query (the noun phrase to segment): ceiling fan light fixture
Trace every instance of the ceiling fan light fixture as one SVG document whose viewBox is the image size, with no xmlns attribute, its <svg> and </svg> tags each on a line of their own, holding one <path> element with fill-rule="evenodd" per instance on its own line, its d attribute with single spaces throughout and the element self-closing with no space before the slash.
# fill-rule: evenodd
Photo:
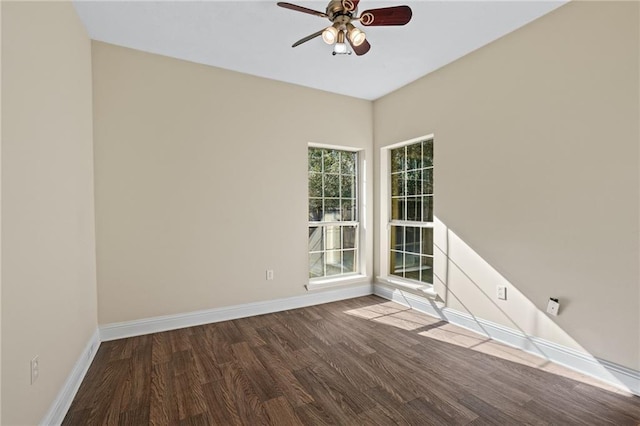
<svg viewBox="0 0 640 426">
<path fill-rule="evenodd" d="M 331 45 L 335 43 L 338 37 L 338 29 L 334 26 L 336 25 L 334 25 L 327 27 L 322 33 L 322 38 L 325 43 Z"/>
<path fill-rule="evenodd" d="M 353 46 L 359 46 L 363 44 L 366 39 L 366 34 L 362 31 L 354 26 L 350 22 L 347 25 L 347 35 Z"/>
<path fill-rule="evenodd" d="M 353 25 L 351 21 L 356 21 L 364 27 L 373 26 L 403 26 L 410 22 L 413 13 L 410 7 L 405 5 L 370 9 L 363 11 L 359 17 L 357 11 L 360 0 L 329 0 L 325 13 L 287 2 L 277 2 L 277 6 L 295 11 L 313 15 L 328 19 L 332 24 L 328 27 L 315 32 L 293 43 L 292 48 L 321 36 L 324 42 L 334 46 L 333 55 L 342 54 L 352 54 L 344 40 L 346 39 L 356 55 L 361 56 L 370 51 L 371 47 L 366 35 L 363 31 Z"/>
<path fill-rule="evenodd" d="M 347 54 L 348 52 L 347 46 L 345 42 L 345 32 L 343 31 L 339 31 L 337 36 L 337 40 L 334 46 L 333 55 L 342 54 Z"/>
<path fill-rule="evenodd" d="M 346 43 L 336 43 L 334 46 L 333 55 L 340 54 L 347 54 L 347 47 Z"/>
</svg>

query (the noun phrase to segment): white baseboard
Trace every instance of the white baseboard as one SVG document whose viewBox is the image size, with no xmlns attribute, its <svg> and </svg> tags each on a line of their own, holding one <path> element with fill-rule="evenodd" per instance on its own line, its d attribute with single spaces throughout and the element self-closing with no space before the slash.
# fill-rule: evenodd
<svg viewBox="0 0 640 426">
<path fill-rule="evenodd" d="M 467 329 L 505 344 L 515 347 L 576 371 L 595 378 L 634 394 L 640 396 L 640 372 L 593 356 L 585 352 L 578 351 L 537 337 L 527 335 L 520 331 L 473 316 L 467 313 L 448 308 L 443 308 L 441 304 L 424 297 L 376 283 L 374 287 L 374 294 L 389 300 L 399 303 L 440 319 Z"/>
<path fill-rule="evenodd" d="M 71 372 L 42 421 L 40 425 L 52 426 L 61 424 L 75 396 L 100 345 L 99 330 L 96 329 L 77 360 Z"/>
<path fill-rule="evenodd" d="M 310 293 L 303 295 L 286 298 L 204 310 L 180 314 L 163 316 L 110 324 L 100 326 L 100 337 L 102 341 L 106 341 L 171 330 L 217 322 L 276 312 L 369 295 L 373 292 L 372 284 L 368 283 L 363 285 Z"/>
</svg>

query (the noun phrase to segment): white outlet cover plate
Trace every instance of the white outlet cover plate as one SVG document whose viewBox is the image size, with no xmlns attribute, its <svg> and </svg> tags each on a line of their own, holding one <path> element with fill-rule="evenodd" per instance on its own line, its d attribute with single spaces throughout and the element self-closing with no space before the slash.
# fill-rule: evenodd
<svg viewBox="0 0 640 426">
<path fill-rule="evenodd" d="M 559 307 L 559 303 L 552 300 L 549 300 L 547 308 L 547 313 L 556 316 L 558 315 Z"/>
</svg>

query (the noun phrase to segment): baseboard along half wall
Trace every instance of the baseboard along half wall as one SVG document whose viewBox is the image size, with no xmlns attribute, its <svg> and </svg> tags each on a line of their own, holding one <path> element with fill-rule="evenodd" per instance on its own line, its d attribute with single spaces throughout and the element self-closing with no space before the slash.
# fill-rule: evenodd
<svg viewBox="0 0 640 426">
<path fill-rule="evenodd" d="M 307 294 L 285 298 L 198 311 L 181 314 L 163 316 L 110 324 L 100 326 L 100 335 L 101 341 L 106 341 L 135 336 L 178 329 L 188 327 L 277 312 L 369 295 L 373 293 L 372 285 L 368 283 L 361 285 L 318 292 L 311 292 Z"/>
<path fill-rule="evenodd" d="M 475 317 L 467 313 L 448 308 L 443 308 L 434 301 L 405 291 L 382 284 L 375 283 L 374 288 L 374 294 L 384 298 L 409 307 L 452 324 L 460 326 L 497 341 L 535 355 L 578 372 L 598 379 L 604 382 L 628 392 L 640 396 L 640 372 L 593 356 L 585 352 L 581 352 L 537 337 L 527 335 L 518 330 Z"/>
<path fill-rule="evenodd" d="M 70 374 L 40 424 L 44 426 L 55 426 L 61 424 L 94 358 L 100 345 L 100 341 L 99 330 L 96 328 L 76 362 Z"/>
</svg>

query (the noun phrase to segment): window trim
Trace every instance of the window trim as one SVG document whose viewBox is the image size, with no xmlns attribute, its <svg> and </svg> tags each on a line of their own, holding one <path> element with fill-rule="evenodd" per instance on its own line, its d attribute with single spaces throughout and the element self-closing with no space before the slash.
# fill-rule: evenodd
<svg viewBox="0 0 640 426">
<path fill-rule="evenodd" d="M 316 222 L 307 220 L 307 229 L 311 226 L 316 225 L 329 226 L 331 225 L 358 226 L 358 237 L 356 242 L 357 252 L 356 260 L 357 264 L 356 272 L 326 277 L 322 277 L 308 278 L 308 282 L 305 286 L 308 291 L 317 290 L 326 288 L 351 285 L 370 281 L 366 274 L 366 228 L 364 225 L 366 217 L 366 168 L 365 149 L 355 147 L 309 142 L 307 145 L 307 154 L 309 148 L 315 148 L 336 150 L 357 153 L 356 174 L 356 181 L 357 179 L 356 191 L 357 215 L 356 220 L 340 222 Z M 308 205 L 309 195 L 307 191 L 307 207 Z M 307 161 L 307 176 L 309 169 L 309 165 Z"/>
<path fill-rule="evenodd" d="M 428 140 L 435 140 L 435 134 L 431 133 L 420 137 L 380 147 L 380 200 L 379 245 L 379 274 L 376 279 L 385 284 L 405 290 L 420 292 L 430 297 L 435 295 L 434 285 L 436 278 L 435 269 L 433 277 L 434 283 L 426 283 L 390 274 L 389 269 L 390 261 L 391 227 L 395 225 L 400 226 L 421 227 L 435 228 L 436 216 L 433 222 L 393 221 L 391 219 L 391 169 L 390 162 L 391 150 Z M 436 250 L 434 245 L 433 263 L 435 268 L 435 255 Z"/>
</svg>

